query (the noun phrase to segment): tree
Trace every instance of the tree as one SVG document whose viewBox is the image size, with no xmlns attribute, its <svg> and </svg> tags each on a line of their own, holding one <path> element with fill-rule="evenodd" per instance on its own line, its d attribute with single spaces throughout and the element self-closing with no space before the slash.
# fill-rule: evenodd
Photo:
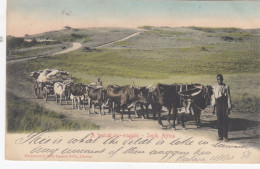
<svg viewBox="0 0 260 169">
<path fill-rule="evenodd" d="M 68 30 L 72 28 L 70 26 L 66 26 L 65 25 L 64 29 Z"/>
<path fill-rule="evenodd" d="M 10 49 L 19 48 L 23 47 L 24 41 L 24 39 L 22 38 L 12 37 L 8 37 L 7 40 L 7 49 Z"/>
<path fill-rule="evenodd" d="M 37 42 L 37 41 L 34 37 L 31 42 L 32 44 L 36 44 Z"/>
</svg>

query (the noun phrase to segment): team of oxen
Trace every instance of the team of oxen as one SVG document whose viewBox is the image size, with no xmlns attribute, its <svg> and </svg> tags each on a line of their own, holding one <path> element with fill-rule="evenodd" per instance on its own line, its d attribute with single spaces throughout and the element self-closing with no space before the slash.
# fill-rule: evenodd
<svg viewBox="0 0 260 169">
<path fill-rule="evenodd" d="M 196 126 L 201 127 L 200 117 L 201 111 L 205 109 L 210 103 L 212 92 L 212 87 L 199 84 L 192 84 L 188 85 L 178 84 L 159 84 L 153 87 L 138 87 L 130 85 L 121 86 L 117 85 L 110 85 L 106 88 L 101 86 L 87 85 L 80 83 L 76 84 L 71 82 L 66 84 L 64 83 L 58 82 L 54 84 L 54 90 L 56 101 L 61 103 L 62 99 L 65 98 L 65 101 L 72 100 L 72 109 L 88 109 L 88 114 L 93 108 L 92 112 L 95 112 L 95 106 L 99 106 L 99 115 L 105 114 L 104 107 L 108 107 L 108 112 L 112 114 L 112 117 L 115 121 L 115 114 L 121 112 L 121 121 L 126 109 L 128 109 L 128 119 L 132 121 L 130 113 L 131 108 L 135 108 L 135 114 L 137 117 L 136 106 L 140 106 L 143 118 L 149 118 L 148 111 L 150 106 L 153 113 L 153 120 L 157 116 L 159 125 L 163 125 L 161 116 L 162 108 L 163 107 L 167 108 L 168 112 L 168 121 L 170 122 L 171 117 L 173 116 L 173 128 L 175 129 L 176 120 L 180 120 L 183 128 L 185 129 L 184 118 L 185 114 L 187 113 L 191 114 L 193 111 Z"/>
</svg>

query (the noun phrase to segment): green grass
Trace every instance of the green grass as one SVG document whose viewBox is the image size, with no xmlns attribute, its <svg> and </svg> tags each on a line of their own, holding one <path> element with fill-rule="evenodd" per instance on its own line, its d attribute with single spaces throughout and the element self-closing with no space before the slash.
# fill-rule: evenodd
<svg viewBox="0 0 260 169">
<path fill-rule="evenodd" d="M 215 35 L 216 37 L 220 37 L 222 40 L 227 41 L 227 39 L 231 41 L 240 41 L 240 42 L 248 39 L 253 36 L 251 33 L 245 32 L 233 32 L 231 33 L 220 33 Z"/>
<path fill-rule="evenodd" d="M 10 55 L 13 57 L 21 57 L 30 56 L 34 56 L 53 49 L 56 47 L 51 46 L 53 47 L 48 47 L 35 49 L 26 51 L 24 52 L 20 52 L 16 54 Z"/>
<path fill-rule="evenodd" d="M 83 43 L 88 43 L 86 42 L 92 41 L 92 39 L 88 37 L 84 37 L 83 39 Z"/>
<path fill-rule="evenodd" d="M 161 37 L 169 37 L 179 35 L 185 35 L 185 33 L 184 32 L 180 32 L 173 29 L 169 27 L 161 27 L 145 26 L 140 26 L 137 28 L 139 28 L 147 30 L 143 33 L 146 35 L 155 35 Z"/>
<path fill-rule="evenodd" d="M 197 27 L 193 26 L 195 27 L 191 27 L 191 29 L 202 31 L 208 33 L 222 32 L 231 33 L 241 31 L 241 29 L 232 27 L 222 28 L 218 28 L 202 27 Z"/>
<path fill-rule="evenodd" d="M 68 29 L 70 30 L 64 30 L 54 31 L 46 32 L 41 34 L 31 35 L 31 37 L 35 37 L 45 39 L 49 38 L 54 39 L 58 41 L 68 42 L 77 41 L 87 41 L 91 40 L 87 32 L 79 30 L 80 31 L 76 31 L 72 29 Z"/>
<path fill-rule="evenodd" d="M 100 127 L 88 121 L 84 120 L 78 120 L 69 118 L 63 115 L 58 114 L 54 112 L 47 110 L 40 106 L 26 101 L 19 98 L 13 95 L 8 93 L 7 96 L 7 132 L 38 132 L 44 130 L 57 131 L 80 130 L 91 130 L 98 129 Z"/>
<path fill-rule="evenodd" d="M 245 92 L 235 97 L 234 98 L 233 104 L 236 109 L 239 110 L 244 113 L 260 113 L 260 97 L 254 94 L 250 94 Z"/>
<path fill-rule="evenodd" d="M 67 71 L 75 73 L 79 73 L 100 76 L 115 76 L 150 79 L 160 79 L 167 78 L 172 75 L 193 75 L 216 74 L 220 72 L 220 71 L 226 74 L 255 73 L 260 71 L 259 64 L 260 51 L 258 47 L 260 44 L 260 37 L 248 35 L 248 33 L 240 33 L 239 29 L 231 28 L 209 28 L 207 29 L 219 30 L 226 32 L 231 31 L 228 35 L 233 37 L 248 36 L 249 39 L 245 42 L 239 42 L 231 43 L 215 41 L 215 43 L 198 45 L 196 44 L 186 46 L 187 41 L 185 40 L 179 42 L 184 47 L 175 47 L 175 46 L 164 48 L 162 47 L 164 38 L 162 37 L 157 37 L 158 42 L 155 42 L 155 48 L 146 48 L 141 46 L 137 49 L 135 48 L 111 49 L 104 49 L 98 52 L 89 52 L 77 51 L 49 58 L 44 58 L 29 62 L 30 71 L 52 67 L 58 67 Z M 151 28 L 151 31 L 145 31 L 149 33 L 141 36 L 143 40 L 157 34 L 154 32 L 159 32 L 163 36 L 171 32 L 175 33 L 176 31 L 169 29 Z M 129 46 L 139 40 L 134 38 L 133 39 L 115 43 L 118 45 L 129 47 Z M 195 36 L 192 38 L 201 38 Z M 179 37 L 187 37 L 181 35 Z"/>
<path fill-rule="evenodd" d="M 129 46 L 130 46 L 133 44 L 127 40 L 123 41 L 120 41 L 113 44 L 115 45 L 122 46 L 126 46 L 124 47 Z"/>
<path fill-rule="evenodd" d="M 259 91 L 259 74 L 260 70 L 259 65 L 260 59 L 260 36 L 253 35 L 241 29 L 233 28 L 206 28 L 204 29 L 214 30 L 214 33 L 204 34 L 199 34 L 186 28 L 185 29 L 161 28 L 147 27 L 148 30 L 140 35 L 141 38 L 132 38 L 122 42 L 118 42 L 114 45 L 125 46 L 125 48 L 117 49 L 103 49 L 98 52 L 87 52 L 77 51 L 49 58 L 45 58 L 29 61 L 27 67 L 29 71 L 56 67 L 71 72 L 72 76 L 77 79 L 77 82 L 82 82 L 87 84 L 96 81 L 97 76 L 103 79 L 104 84 L 117 84 L 122 85 L 127 84 L 146 85 L 160 83 L 194 83 L 211 84 L 215 83 L 215 76 L 220 73 L 227 77 L 227 83 L 231 86 L 233 93 L 233 102 L 238 109 L 247 112 L 260 112 L 256 105 L 259 101 L 260 96 Z M 243 41 L 229 43 L 219 38 L 224 35 L 236 38 L 243 38 Z M 173 44 L 171 45 L 165 45 L 165 41 Z M 166 38 L 164 37 L 176 35 L 176 37 Z M 186 40 L 189 37 L 194 44 Z M 249 79 L 251 83 L 246 83 Z"/>
<path fill-rule="evenodd" d="M 153 29 L 152 29 L 148 31 L 145 31 L 144 34 L 147 35 L 155 35 L 161 37 L 169 37 L 179 35 L 185 35 L 185 33 L 181 32 L 179 32 L 171 30 L 154 29 Z"/>
<path fill-rule="evenodd" d="M 247 39 L 253 36 L 253 34 L 248 31 L 242 29 L 236 28 L 217 28 L 199 27 L 191 27 L 191 29 L 197 30 L 211 34 L 211 36 L 220 37 L 222 40 L 227 41 L 242 41 Z"/>
<path fill-rule="evenodd" d="M 86 43 L 86 42 L 91 41 L 91 37 L 90 39 L 89 36 L 85 34 L 73 33 L 69 34 L 62 34 L 56 37 L 57 40 L 65 42 L 71 42 L 78 41 L 82 41 Z"/>
<path fill-rule="evenodd" d="M 90 47 L 98 46 L 99 45 L 120 39 L 130 35 L 136 32 L 137 31 L 133 29 L 121 28 L 90 28 L 88 29 L 71 29 L 54 31 L 46 32 L 39 34 L 34 35 L 30 35 L 30 38 L 42 38 L 46 39 L 47 38 L 62 41 L 70 42 L 75 41 L 83 43 L 87 46 Z"/>
<path fill-rule="evenodd" d="M 239 50 L 233 51 L 214 52 L 212 53 L 202 50 L 200 45 L 199 47 L 187 48 L 166 49 L 151 51 L 128 49 L 117 50 L 107 49 L 100 52 L 86 52 L 78 51 L 56 57 L 39 59 L 35 61 L 30 61 L 29 64 L 30 70 L 44 69 L 50 67 L 58 67 L 70 72 L 77 72 L 99 76 L 106 75 L 141 78 L 155 79 L 166 78 L 171 75 L 200 74 L 217 74 L 220 70 L 226 74 L 237 73 L 252 73 L 260 71 L 259 64 L 259 58 L 260 52 Z M 212 46 L 206 46 L 205 50 L 211 50 Z"/>
<path fill-rule="evenodd" d="M 180 50 L 178 51 L 185 53 L 183 52 L 187 53 L 190 53 L 191 51 L 194 55 L 194 51 L 195 52 L 207 51 L 212 49 L 215 47 L 212 45 L 203 45 L 205 46 L 200 46 L 188 47 L 180 48 L 176 48 L 176 50 Z"/>
</svg>

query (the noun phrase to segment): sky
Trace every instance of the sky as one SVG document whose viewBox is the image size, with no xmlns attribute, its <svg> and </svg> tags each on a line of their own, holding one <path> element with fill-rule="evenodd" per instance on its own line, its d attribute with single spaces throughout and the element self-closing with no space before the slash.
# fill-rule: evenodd
<svg viewBox="0 0 260 169">
<path fill-rule="evenodd" d="M 74 28 L 103 27 L 125 27 L 134 28 L 145 25 L 156 26 L 183 27 L 184 26 L 223 27 L 256 28 L 260 28 L 260 2 L 254 1 L 207 1 L 203 0 L 199 1 L 189 0 L 184 1 L 166 0 L 7 0 L 7 35 L 19 36 L 23 36 L 26 34 L 34 34 L 48 31 L 61 29 L 65 26 L 70 26 Z"/>
</svg>

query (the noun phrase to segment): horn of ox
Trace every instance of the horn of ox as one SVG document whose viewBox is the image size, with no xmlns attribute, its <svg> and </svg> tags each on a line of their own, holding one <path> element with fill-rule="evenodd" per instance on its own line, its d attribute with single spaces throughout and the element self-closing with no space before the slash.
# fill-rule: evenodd
<svg viewBox="0 0 260 169">
<path fill-rule="evenodd" d="M 181 93 L 182 91 L 182 89 L 183 85 L 181 85 L 180 90 Z"/>
<path fill-rule="evenodd" d="M 148 88 L 152 87 L 152 85 L 154 84 L 150 84 L 150 85 L 145 88 Z"/>
<path fill-rule="evenodd" d="M 199 90 L 199 91 L 191 94 L 192 97 L 197 95 L 203 90 Z"/>
</svg>

